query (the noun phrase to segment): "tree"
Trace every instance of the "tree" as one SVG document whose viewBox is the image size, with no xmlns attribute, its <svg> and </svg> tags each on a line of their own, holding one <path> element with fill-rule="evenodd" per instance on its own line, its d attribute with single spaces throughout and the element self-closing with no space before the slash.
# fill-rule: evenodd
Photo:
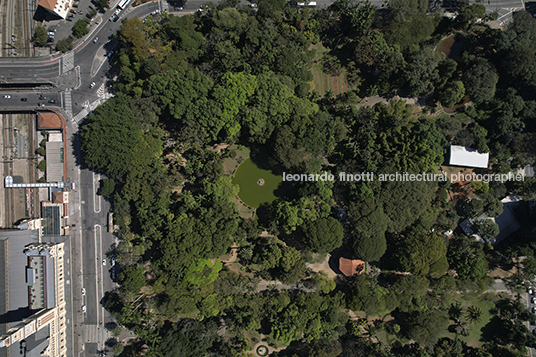
<svg viewBox="0 0 536 357">
<path fill-rule="evenodd" d="M 304 244 L 313 251 L 322 253 L 329 252 L 341 246 L 343 237 L 343 228 L 339 221 L 332 217 L 325 218 L 320 218 L 315 221 L 309 222 L 306 223 L 303 230 L 303 234 Z"/>
<path fill-rule="evenodd" d="M 467 93 L 475 103 L 480 103 L 486 100 L 493 98 L 499 78 L 499 77 L 495 69 L 486 59 L 479 58 L 469 65 L 466 71 L 464 71 L 463 80 L 465 87 Z"/>
<path fill-rule="evenodd" d="M 395 248 L 397 251 L 395 254 L 398 258 L 399 263 L 402 270 L 425 276 L 428 275 L 432 277 L 437 278 L 445 274 L 448 268 L 448 262 L 446 256 L 446 246 L 444 240 L 434 233 L 430 234 L 420 227 L 413 227 L 401 236 Z"/>
<path fill-rule="evenodd" d="M 412 315 L 409 324 L 409 328 L 407 333 L 409 337 L 417 342 L 422 346 L 431 347 L 436 343 L 440 336 L 444 333 L 448 326 L 449 322 L 447 314 L 442 311 L 434 310 L 424 312 L 417 312 Z"/>
<path fill-rule="evenodd" d="M 101 190 L 100 194 L 104 196 L 109 196 L 113 194 L 115 190 L 115 181 L 112 179 L 110 179 L 106 178 L 101 181 Z"/>
<path fill-rule="evenodd" d="M 120 326 L 116 326 L 111 332 L 112 336 L 116 338 L 120 337 L 123 331 L 122 327 Z"/>
<path fill-rule="evenodd" d="M 440 101 L 447 107 L 451 107 L 460 102 L 463 98 L 465 94 L 465 89 L 463 85 L 463 82 L 459 81 L 451 82 L 444 87 L 440 93 L 439 96 Z"/>
<path fill-rule="evenodd" d="M 405 84 L 406 88 L 411 96 L 418 96 L 427 95 L 433 91 L 434 89 L 433 83 L 437 82 L 439 78 L 436 69 L 439 59 L 433 51 L 429 50 L 424 50 L 416 53 L 409 59 L 408 64 L 403 73 L 404 74 Z M 424 15 L 425 18 L 430 18 L 426 15 Z"/>
<path fill-rule="evenodd" d="M 139 176 L 148 171 L 157 156 L 161 151 L 162 142 L 155 138 L 152 133 L 144 133 L 135 120 L 132 112 L 130 102 L 127 97 L 121 95 L 108 101 L 103 105 L 98 107 L 89 118 L 88 123 L 81 128 L 82 147 L 85 162 L 93 169 L 107 173 L 111 178 L 121 179 L 131 172 Z"/>
<path fill-rule="evenodd" d="M 478 323 L 481 319 L 484 313 L 479 307 L 472 305 L 466 309 L 466 316 L 470 323 Z"/>
<path fill-rule="evenodd" d="M 37 166 L 37 167 L 40 171 L 45 172 L 46 170 L 46 160 L 44 159 L 42 160 L 41 160 Z"/>
<path fill-rule="evenodd" d="M 216 101 L 222 108 L 220 116 L 222 124 L 226 133 L 226 138 L 231 140 L 235 138 L 240 131 L 241 127 L 238 121 L 237 116 L 240 110 L 254 93 L 257 85 L 255 76 L 243 73 L 232 73 L 228 72 L 223 75 L 221 79 L 221 83 L 214 87 L 213 95 Z"/>
<path fill-rule="evenodd" d="M 98 0 L 98 2 L 99 6 L 103 9 L 107 9 L 109 8 L 109 4 L 108 0 Z"/>
<path fill-rule="evenodd" d="M 127 266 L 119 273 L 118 277 L 121 284 L 126 290 L 135 294 L 139 292 L 142 287 L 146 285 L 145 277 L 144 275 L 145 269 L 142 267 Z"/>
<path fill-rule="evenodd" d="M 468 237 L 464 235 L 457 235 L 449 240 L 448 252 L 447 257 L 449 265 L 453 270 L 454 268 L 461 279 L 468 279 L 472 281 L 477 281 L 481 279 L 485 276 L 488 265 L 484 254 L 482 244 L 476 241 L 472 237 Z"/>
<path fill-rule="evenodd" d="M 298 206 L 294 205 L 290 202 L 286 201 L 279 201 L 276 205 L 276 216 L 277 222 L 283 229 L 285 233 L 289 234 L 296 230 L 297 227 L 303 225 L 303 219 L 301 218 L 299 213 L 300 209 Z"/>
<path fill-rule="evenodd" d="M 212 260 L 206 259 L 198 259 L 189 266 L 186 272 L 185 279 L 183 279 L 191 284 L 199 286 L 203 285 L 207 285 L 213 283 L 217 278 L 219 273 L 223 266 L 222 262 L 218 258 L 213 265 Z"/>
<path fill-rule="evenodd" d="M 358 258 L 368 262 L 375 261 L 382 257 L 386 250 L 386 245 L 385 232 L 387 228 L 388 220 L 382 208 L 372 198 L 365 198 L 359 201 L 355 201 L 350 204 L 349 215 L 353 225 L 351 237 L 352 245 L 354 252 Z"/>
<path fill-rule="evenodd" d="M 63 52 L 66 52 L 72 49 L 72 46 L 74 39 L 72 36 L 68 36 L 67 38 L 60 40 L 56 43 L 56 50 Z"/>
<path fill-rule="evenodd" d="M 484 218 L 485 219 L 481 219 L 477 220 L 473 223 L 477 233 L 484 239 L 491 239 L 496 237 L 500 232 L 499 227 L 495 222 L 490 219 Z"/>
<path fill-rule="evenodd" d="M 456 18 L 456 22 L 461 26 L 466 28 L 469 25 L 475 23 L 479 19 L 483 19 L 486 13 L 486 9 L 484 5 L 480 4 L 473 4 L 466 6 L 462 6 L 457 17 Z"/>
<path fill-rule="evenodd" d="M 33 41 L 36 46 L 42 46 L 46 45 L 47 41 L 47 31 L 45 26 L 40 25 L 35 28 L 34 34 Z"/>
<path fill-rule="evenodd" d="M 404 48 L 408 47 L 413 44 L 417 44 L 421 41 L 429 37 L 434 32 L 435 28 L 434 22 L 432 17 L 427 15 L 428 5 L 428 1 L 422 0 L 389 0 L 390 18 L 386 31 L 387 38 L 391 43 L 400 45 Z"/>
<path fill-rule="evenodd" d="M 281 246 L 282 252 L 278 267 L 275 268 L 277 278 L 282 282 L 286 284 L 295 284 L 304 275 L 306 270 L 305 263 L 298 250 L 292 247 Z"/>
<path fill-rule="evenodd" d="M 362 232 L 357 231 L 352 234 L 353 244 L 353 248 L 354 252 L 358 258 L 368 262 L 376 261 L 380 259 L 384 254 L 386 250 L 386 243 L 385 234 L 376 235 L 376 236 L 367 234 Z"/>
<path fill-rule="evenodd" d="M 218 325 L 211 320 L 201 322 L 189 319 L 183 319 L 171 329 L 164 331 L 162 340 L 157 348 L 161 356 L 189 357 L 194 357 L 207 355 L 209 351 L 219 340 L 217 333 Z"/>
<path fill-rule="evenodd" d="M 365 273 L 354 277 L 351 284 L 350 293 L 346 295 L 348 308 L 354 311 L 363 311 L 370 315 L 382 314 L 387 311 L 386 302 L 386 298 L 389 292 L 388 290 L 378 285 L 377 281 Z"/>
<path fill-rule="evenodd" d="M 118 342 L 114 344 L 112 348 L 112 352 L 114 356 L 118 356 L 123 352 L 124 348 L 123 344 L 119 342 Z"/>
<path fill-rule="evenodd" d="M 85 19 L 79 19 L 74 25 L 72 31 L 74 36 L 78 38 L 80 38 L 87 34 L 89 31 L 88 25 L 88 21 Z"/>
</svg>

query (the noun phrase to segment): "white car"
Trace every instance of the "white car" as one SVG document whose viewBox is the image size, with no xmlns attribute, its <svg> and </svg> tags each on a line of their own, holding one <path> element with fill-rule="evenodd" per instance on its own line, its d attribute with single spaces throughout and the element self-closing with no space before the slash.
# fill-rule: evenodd
<svg viewBox="0 0 536 357">
<path fill-rule="evenodd" d="M 531 288 L 528 289 L 528 294 L 531 295 L 533 295 L 533 289 Z"/>
<path fill-rule="evenodd" d="M 82 308 L 82 312 L 84 312 L 84 314 L 87 310 L 86 305 L 83 305 Z"/>
<path fill-rule="evenodd" d="M 98 39 L 98 37 L 96 37 L 93 39 L 93 43 L 97 43 Z"/>
<path fill-rule="evenodd" d="M 91 89 L 96 85 L 95 82 L 92 82 L 90 85 L 90 89 Z"/>
<path fill-rule="evenodd" d="M 115 266 L 115 262 L 116 264 L 115 259 L 113 256 L 111 259 L 111 265 L 112 267 Z"/>
<path fill-rule="evenodd" d="M 534 304 L 536 304 L 536 297 L 532 297 L 531 299 L 531 303 Z"/>
<path fill-rule="evenodd" d="M 12 97 L 9 95 L 4 95 L 3 98 L 5 99 L 9 99 Z"/>
<path fill-rule="evenodd" d="M 83 296 L 85 296 L 86 292 L 86 290 L 87 289 L 83 288 L 81 290 Z"/>
<path fill-rule="evenodd" d="M 103 266 L 106 266 L 106 261 L 104 258 L 102 261 Z"/>
</svg>

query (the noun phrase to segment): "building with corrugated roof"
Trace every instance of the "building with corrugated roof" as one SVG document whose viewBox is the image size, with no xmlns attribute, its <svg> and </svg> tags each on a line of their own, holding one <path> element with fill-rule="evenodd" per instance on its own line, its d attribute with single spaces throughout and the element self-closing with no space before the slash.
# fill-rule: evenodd
<svg viewBox="0 0 536 357">
<path fill-rule="evenodd" d="M 484 153 L 479 151 L 475 149 L 455 145 L 451 145 L 450 150 L 449 165 L 466 167 L 481 168 L 487 168 L 489 160 L 489 153 Z"/>
</svg>

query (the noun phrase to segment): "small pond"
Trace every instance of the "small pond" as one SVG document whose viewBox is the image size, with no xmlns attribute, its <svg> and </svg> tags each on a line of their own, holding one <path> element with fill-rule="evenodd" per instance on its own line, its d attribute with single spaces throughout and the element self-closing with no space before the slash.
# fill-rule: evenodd
<svg viewBox="0 0 536 357">
<path fill-rule="evenodd" d="M 275 175 L 270 171 L 259 168 L 251 159 L 246 159 L 237 169 L 233 178 L 233 183 L 240 186 L 239 198 L 246 204 L 254 208 L 258 208 L 261 203 L 270 203 L 277 198 L 274 192 L 278 187 L 282 181 L 282 176 Z"/>
</svg>

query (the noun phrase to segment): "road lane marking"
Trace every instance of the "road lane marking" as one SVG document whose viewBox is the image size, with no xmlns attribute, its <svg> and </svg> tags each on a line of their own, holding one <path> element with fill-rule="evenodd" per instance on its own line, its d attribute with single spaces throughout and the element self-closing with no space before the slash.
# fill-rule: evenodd
<svg viewBox="0 0 536 357">
<path fill-rule="evenodd" d="M 100 213 L 101 211 L 101 204 L 100 195 L 97 195 L 97 193 L 95 187 L 96 176 L 94 172 L 93 174 L 93 192 L 94 208 L 94 212 L 96 213 Z M 97 181 L 100 181 L 100 175 L 97 175 Z M 97 211 L 97 207 L 98 205 L 98 209 Z"/>
<path fill-rule="evenodd" d="M 96 299 L 95 304 L 96 302 L 97 323 L 99 322 L 99 301 L 98 297 L 99 289 L 98 287 L 99 283 L 98 264 L 100 259 L 99 259 L 97 247 L 97 228 L 99 228 L 100 233 L 101 231 L 101 226 L 95 223 L 94 228 L 94 233 L 95 255 L 96 259 L 95 264 L 95 275 L 96 295 Z M 102 272 L 102 268 L 101 266 L 101 270 Z"/>
</svg>

